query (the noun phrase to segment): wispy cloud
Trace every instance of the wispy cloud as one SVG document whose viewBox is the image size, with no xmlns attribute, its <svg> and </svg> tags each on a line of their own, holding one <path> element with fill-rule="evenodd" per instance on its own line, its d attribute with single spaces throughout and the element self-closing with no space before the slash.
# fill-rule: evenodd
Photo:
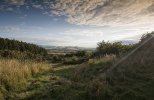
<svg viewBox="0 0 154 100">
<path fill-rule="evenodd" d="M 44 9 L 42 5 L 40 4 L 34 4 L 31 6 L 37 9 Z"/>
<path fill-rule="evenodd" d="M 56 2 L 55 3 L 50 5 L 51 10 L 52 8 L 52 13 L 59 16 L 64 15 L 68 17 L 67 21 L 71 23 L 82 25 L 95 25 L 100 26 L 109 25 L 114 26 L 120 25 L 135 24 L 150 23 L 153 18 L 154 18 L 153 13 L 154 15 L 154 0 L 56 0 Z"/>
<path fill-rule="evenodd" d="M 19 6 L 24 5 L 25 1 L 26 0 L 6 0 L 6 2 L 12 5 L 16 5 Z"/>
<path fill-rule="evenodd" d="M 21 31 L 19 27 L 9 26 L 1 26 L 0 29 L 0 34 L 4 33 L 2 34 L 9 33 L 14 33 L 12 34 L 16 33 L 20 33 Z"/>
</svg>

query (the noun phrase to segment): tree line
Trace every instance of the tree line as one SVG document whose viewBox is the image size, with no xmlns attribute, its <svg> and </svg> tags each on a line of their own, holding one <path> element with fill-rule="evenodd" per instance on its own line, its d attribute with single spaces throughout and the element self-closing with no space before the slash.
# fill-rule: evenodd
<svg viewBox="0 0 154 100">
<path fill-rule="evenodd" d="M 121 43 L 123 42 L 117 42 L 111 43 L 113 42 L 109 42 L 101 41 L 103 42 L 99 42 L 97 45 L 96 52 L 95 51 L 95 56 L 109 55 L 112 54 L 119 56 L 119 55 L 127 53 L 132 50 L 135 46 L 135 44 L 131 44 L 127 45 Z"/>
<path fill-rule="evenodd" d="M 29 57 L 33 58 L 37 58 L 38 55 L 41 56 L 41 57 L 46 55 L 47 53 L 46 49 L 45 49 L 34 44 L 24 42 L 16 40 L 11 40 L 7 38 L 0 38 L 0 56 L 5 57 L 13 57 L 13 58 L 17 56 L 17 54 L 27 55 L 27 59 Z"/>
<path fill-rule="evenodd" d="M 98 43 L 97 45 L 96 52 L 93 54 L 96 56 L 100 56 L 113 54 L 118 56 L 122 54 L 125 54 L 129 52 L 141 44 L 153 37 L 154 39 L 154 32 L 150 32 L 152 33 L 143 34 L 139 42 L 139 43 L 132 44 L 126 45 L 127 44 L 122 44 L 122 42 L 112 42 L 114 43 L 110 42 L 107 42 L 103 41 Z"/>
</svg>

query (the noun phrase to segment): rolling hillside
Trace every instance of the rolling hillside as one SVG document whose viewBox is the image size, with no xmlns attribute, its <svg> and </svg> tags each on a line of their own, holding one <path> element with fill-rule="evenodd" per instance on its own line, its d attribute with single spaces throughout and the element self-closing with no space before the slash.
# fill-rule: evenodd
<svg viewBox="0 0 154 100">
<path fill-rule="evenodd" d="M 154 96 L 153 94 L 154 92 L 154 39 L 152 35 L 153 33 L 150 36 L 150 38 L 147 34 L 144 38 L 142 38 L 140 43 L 138 43 L 136 48 L 125 56 L 120 58 L 116 58 L 115 56 L 108 55 L 110 56 L 105 56 L 99 60 L 91 60 L 93 61 L 86 64 L 85 64 L 73 66 L 56 66 L 55 68 L 56 70 L 52 74 L 57 76 L 55 77 L 60 77 L 57 81 L 56 83 L 48 85 L 46 89 L 42 89 L 37 93 L 30 97 L 28 98 L 31 100 L 52 100 L 50 99 L 57 100 L 153 100 Z"/>
</svg>

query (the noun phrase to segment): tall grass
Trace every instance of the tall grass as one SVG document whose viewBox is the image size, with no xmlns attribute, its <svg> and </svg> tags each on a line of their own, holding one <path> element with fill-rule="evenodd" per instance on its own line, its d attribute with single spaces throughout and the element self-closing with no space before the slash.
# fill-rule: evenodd
<svg viewBox="0 0 154 100">
<path fill-rule="evenodd" d="M 50 68 L 48 64 L 42 63 L 37 63 L 30 61 L 23 61 L 8 59 L 0 59 L 0 87 L 3 87 L 7 90 L 14 90 L 18 89 L 24 85 L 25 85 L 27 80 L 31 78 L 36 74 L 40 72 L 42 72 L 50 70 Z"/>
<path fill-rule="evenodd" d="M 105 62 L 105 63 L 108 62 L 115 60 L 116 60 L 117 56 L 116 58 L 116 55 L 105 55 L 105 56 L 97 58 L 91 59 L 89 59 L 88 64 L 100 64 L 101 62 L 101 64 Z"/>
</svg>

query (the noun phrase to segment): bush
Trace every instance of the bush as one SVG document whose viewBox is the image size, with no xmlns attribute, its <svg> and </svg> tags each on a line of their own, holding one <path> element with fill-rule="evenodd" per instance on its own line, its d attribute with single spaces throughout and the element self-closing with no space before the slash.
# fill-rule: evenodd
<svg viewBox="0 0 154 100">
<path fill-rule="evenodd" d="M 84 59 L 78 58 L 80 57 L 72 56 L 74 57 L 65 58 L 63 64 L 80 64 L 85 61 L 82 60 Z"/>
<path fill-rule="evenodd" d="M 79 57 L 83 57 L 86 56 L 86 52 L 84 51 L 77 51 L 75 54 L 75 56 Z"/>
<path fill-rule="evenodd" d="M 63 56 L 61 55 L 53 55 L 50 60 L 51 60 L 52 63 L 61 63 L 63 60 Z"/>
<path fill-rule="evenodd" d="M 129 52 L 130 51 L 134 48 L 134 45 L 125 45 L 120 42 L 116 42 L 112 43 L 103 41 L 98 43 L 98 47 L 96 49 L 95 56 L 99 56 L 104 55 L 102 56 L 106 55 L 115 54 L 113 55 L 118 55 Z"/>
<path fill-rule="evenodd" d="M 152 33 L 148 33 L 143 35 L 142 36 L 140 40 L 140 44 L 141 43 L 147 40 L 152 37 L 154 37 L 154 32 L 150 32 Z"/>
</svg>

